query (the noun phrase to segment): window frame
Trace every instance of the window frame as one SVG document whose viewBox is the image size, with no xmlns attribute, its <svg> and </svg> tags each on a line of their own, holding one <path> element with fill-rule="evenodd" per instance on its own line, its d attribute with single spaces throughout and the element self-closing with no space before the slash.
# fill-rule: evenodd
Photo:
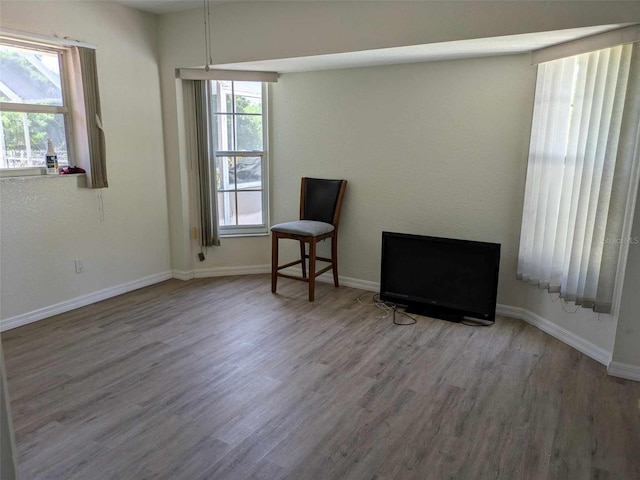
<svg viewBox="0 0 640 480">
<path fill-rule="evenodd" d="M 220 237 L 235 237 L 268 235 L 270 223 L 269 206 L 269 137 L 268 114 L 269 110 L 268 99 L 268 82 L 253 82 L 261 84 L 262 106 L 262 136 L 263 150 L 256 151 L 240 150 L 217 150 L 213 149 L 212 170 L 215 176 L 217 159 L 227 157 L 261 157 L 261 164 L 262 186 L 261 190 L 262 216 L 262 223 L 250 225 L 222 225 L 218 213 L 216 215 Z M 236 115 L 243 115 L 235 113 L 235 87 L 234 85 L 232 102 L 233 106 L 234 130 L 236 125 L 235 120 Z M 237 208 L 237 193 L 250 190 L 237 189 L 237 184 L 233 190 L 224 190 L 224 192 L 231 192 L 235 193 Z M 213 83 L 219 80 L 209 80 L 211 84 L 211 90 L 216 91 Z M 213 117 L 211 120 L 213 135 L 217 136 L 217 132 L 213 130 Z M 219 114 L 212 109 L 211 116 Z M 216 195 L 222 192 L 216 188 Z M 212 143 L 217 146 L 217 138 Z"/>
<path fill-rule="evenodd" d="M 68 51 L 66 47 L 38 41 L 32 42 L 6 36 L 0 36 L 0 45 L 30 50 L 37 52 L 44 52 L 57 55 L 60 75 L 60 83 L 62 106 L 32 104 L 26 103 L 0 102 L 0 112 L 59 114 L 63 115 L 65 138 L 67 146 L 67 165 L 74 165 L 75 151 L 74 153 L 72 103 L 69 91 L 70 87 L 70 81 L 66 58 Z M 42 166 L 20 167 L 0 167 L 0 177 L 6 177 L 40 175 L 46 173 L 46 165 Z"/>
</svg>

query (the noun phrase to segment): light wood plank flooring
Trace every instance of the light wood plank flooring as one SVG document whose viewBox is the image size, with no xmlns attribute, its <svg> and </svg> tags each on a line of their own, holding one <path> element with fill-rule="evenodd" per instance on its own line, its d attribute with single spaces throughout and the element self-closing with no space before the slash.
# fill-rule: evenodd
<svg viewBox="0 0 640 480">
<path fill-rule="evenodd" d="M 421 317 L 415 326 L 396 327 L 375 308 L 356 303 L 360 290 L 318 284 L 315 303 L 307 302 L 306 284 L 281 280 L 278 295 L 271 295 L 268 275 L 166 282 L 4 333 L 3 339 L 22 480 L 41 479 L 293 479 L 640 479 L 640 384 L 607 376 L 603 366 L 522 321 L 500 317 L 493 328 L 474 328 Z"/>
</svg>

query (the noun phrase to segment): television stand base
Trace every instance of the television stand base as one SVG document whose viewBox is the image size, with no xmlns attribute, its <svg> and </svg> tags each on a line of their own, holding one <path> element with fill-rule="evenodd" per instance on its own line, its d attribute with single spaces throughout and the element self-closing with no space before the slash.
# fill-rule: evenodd
<svg viewBox="0 0 640 480">
<path fill-rule="evenodd" d="M 432 318 L 435 318 L 455 323 L 460 323 L 464 320 L 464 316 L 455 312 L 445 311 L 441 309 L 432 307 L 418 306 L 412 305 L 414 306 L 408 306 L 405 310 L 406 313 L 419 315 Z"/>
</svg>

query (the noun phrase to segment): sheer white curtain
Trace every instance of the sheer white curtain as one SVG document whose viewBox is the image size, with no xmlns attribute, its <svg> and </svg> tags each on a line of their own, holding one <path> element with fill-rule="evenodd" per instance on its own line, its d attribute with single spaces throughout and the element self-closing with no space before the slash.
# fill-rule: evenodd
<svg viewBox="0 0 640 480">
<path fill-rule="evenodd" d="M 609 313 L 612 308 L 616 276 L 628 196 L 630 191 L 635 149 L 639 137 L 640 101 L 640 44 L 635 43 L 539 64 L 530 146 L 517 277 L 552 292 L 559 292 L 561 297 L 598 312 Z"/>
</svg>

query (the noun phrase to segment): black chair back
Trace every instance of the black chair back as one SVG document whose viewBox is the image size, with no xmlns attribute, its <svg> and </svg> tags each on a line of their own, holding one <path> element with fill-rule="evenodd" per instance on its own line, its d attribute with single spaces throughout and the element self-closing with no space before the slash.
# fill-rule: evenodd
<svg viewBox="0 0 640 480">
<path fill-rule="evenodd" d="M 334 224 L 334 218 L 338 202 L 340 190 L 343 180 L 332 180 L 309 178 L 303 178 L 303 211 L 301 216 L 301 220 L 311 220 Z"/>
</svg>

